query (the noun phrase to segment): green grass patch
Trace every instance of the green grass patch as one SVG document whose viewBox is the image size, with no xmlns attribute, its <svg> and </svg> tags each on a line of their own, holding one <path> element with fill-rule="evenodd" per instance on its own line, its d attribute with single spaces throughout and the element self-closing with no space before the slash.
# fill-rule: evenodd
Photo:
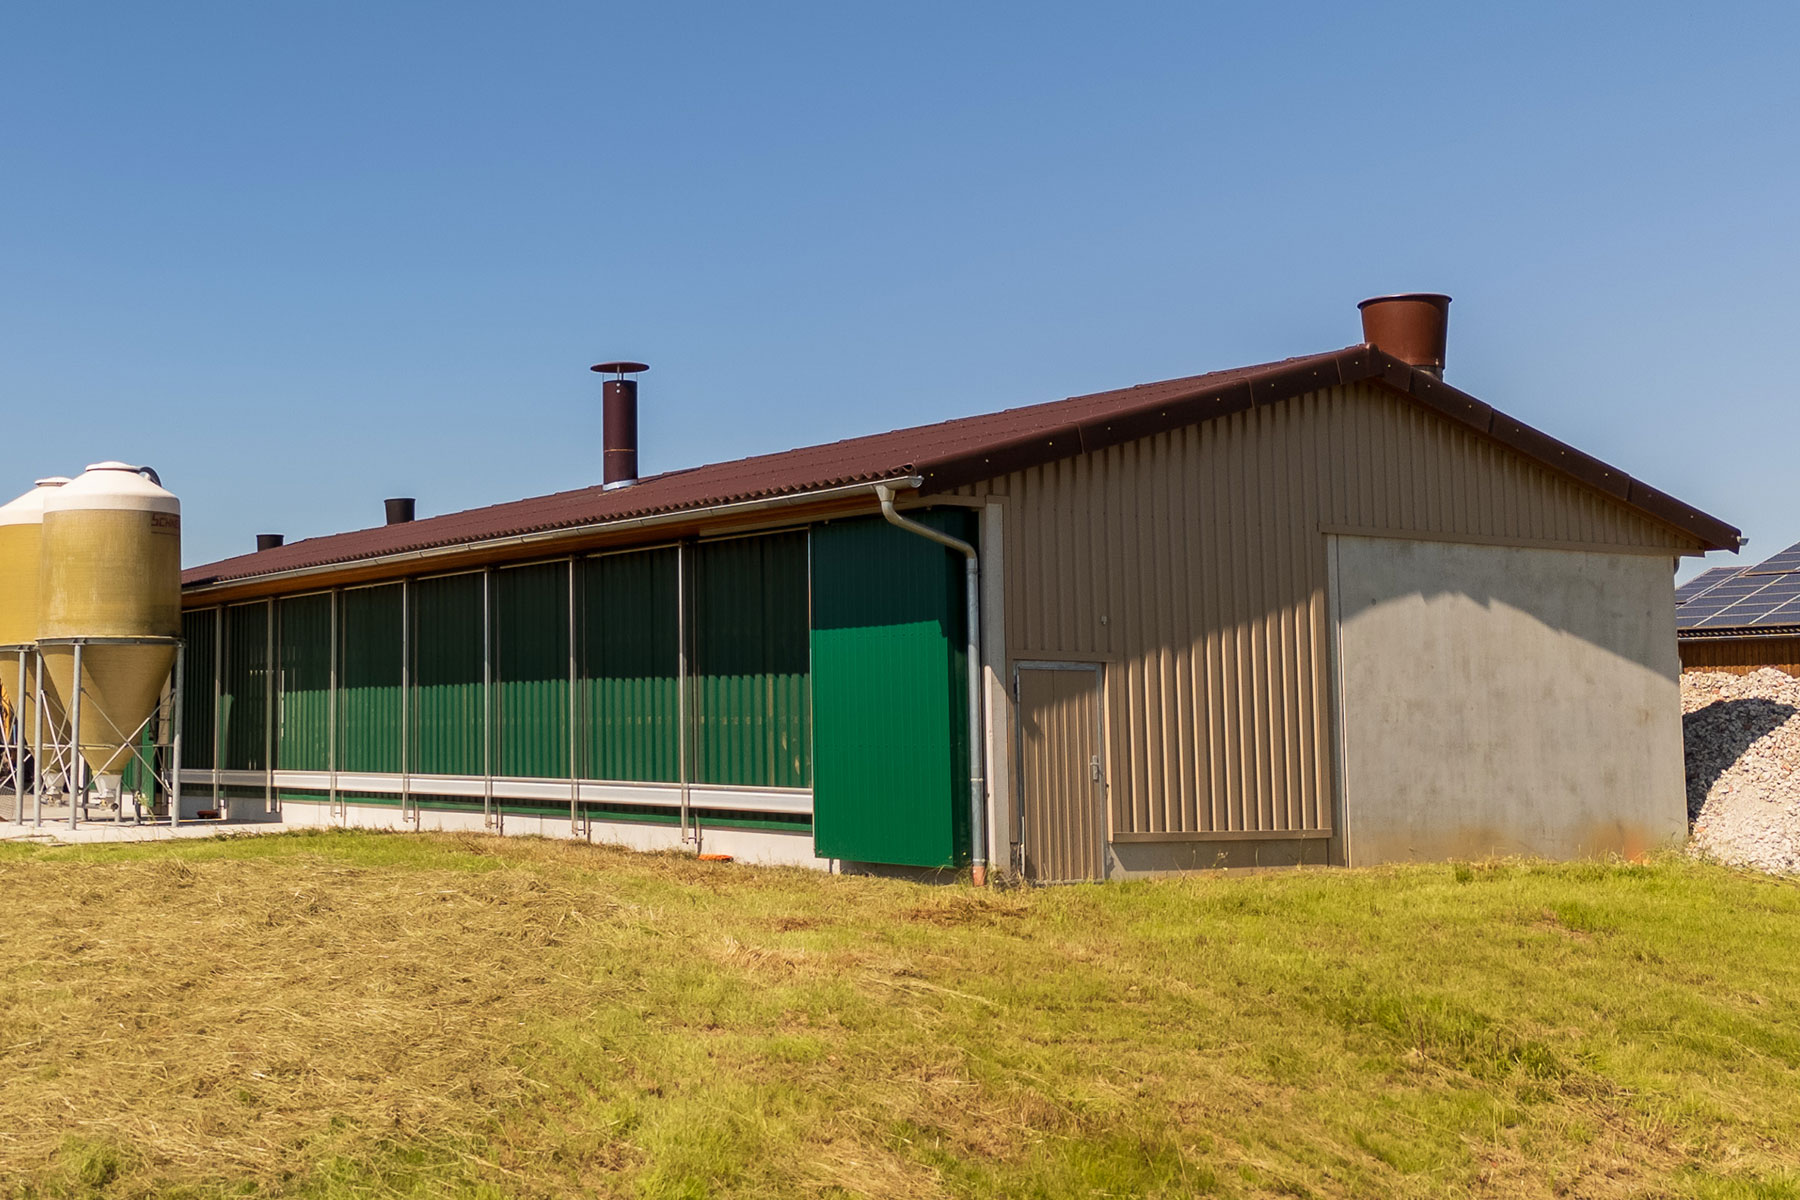
<svg viewBox="0 0 1800 1200">
<path fill-rule="evenodd" d="M 0 846 L 0 1079 L 0 1194 L 22 1197 L 723 1196 L 1028 1197 L 1095 1196 L 1662 1196 L 1755 1200 L 1800 1197 L 1800 886 L 1670 857 L 1647 865 L 1498 862 L 1362 871 L 1315 871 L 1022 891 L 951 888 L 717 864 L 534 839 L 311 832 L 131 846 Z"/>
</svg>

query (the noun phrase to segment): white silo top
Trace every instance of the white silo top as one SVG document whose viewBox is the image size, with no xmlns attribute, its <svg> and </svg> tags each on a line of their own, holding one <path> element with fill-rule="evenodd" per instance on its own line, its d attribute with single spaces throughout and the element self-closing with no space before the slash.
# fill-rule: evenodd
<svg viewBox="0 0 1800 1200">
<path fill-rule="evenodd" d="M 71 482 L 67 477 L 56 476 L 37 480 L 33 489 L 10 502 L 0 507 L 0 525 L 41 524 L 46 499 L 51 491 Z"/>
<path fill-rule="evenodd" d="M 173 494 L 144 476 L 143 468 L 120 462 L 109 461 L 90 465 L 82 475 L 48 496 L 43 507 L 44 513 L 110 509 L 180 514 L 180 502 Z"/>
</svg>

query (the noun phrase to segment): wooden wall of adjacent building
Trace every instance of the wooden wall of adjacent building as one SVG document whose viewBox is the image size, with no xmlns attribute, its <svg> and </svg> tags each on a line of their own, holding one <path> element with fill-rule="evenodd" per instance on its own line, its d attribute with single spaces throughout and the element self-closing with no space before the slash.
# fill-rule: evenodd
<svg viewBox="0 0 1800 1200">
<path fill-rule="evenodd" d="M 1761 637 L 1757 638 L 1726 638 L 1684 639 L 1678 642 L 1683 672 L 1722 672 L 1734 674 L 1748 674 L 1765 667 L 1772 667 L 1800 678 L 1800 637 Z"/>
<path fill-rule="evenodd" d="M 1103 662 L 1111 838 L 1114 842 L 1235 840 L 1330 831 L 1334 792 L 1326 534 L 1343 534 L 1668 555 L 1697 548 L 1685 535 L 1373 384 L 1330 389 L 959 489 L 960 496 L 1000 501 L 1004 507 L 1005 635 L 1009 659 Z"/>
</svg>

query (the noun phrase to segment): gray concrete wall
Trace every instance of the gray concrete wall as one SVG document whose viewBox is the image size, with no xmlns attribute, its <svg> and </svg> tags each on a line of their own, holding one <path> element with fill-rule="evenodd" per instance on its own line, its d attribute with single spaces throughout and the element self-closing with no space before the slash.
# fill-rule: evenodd
<svg viewBox="0 0 1800 1200">
<path fill-rule="evenodd" d="M 1685 837 L 1686 817 L 1671 560 L 1660 556 L 1341 536 L 1330 539 L 1333 606 L 1337 626 L 1343 827 L 1350 864 L 1511 854 L 1568 858 L 1616 853 L 1634 855 Z"/>
</svg>

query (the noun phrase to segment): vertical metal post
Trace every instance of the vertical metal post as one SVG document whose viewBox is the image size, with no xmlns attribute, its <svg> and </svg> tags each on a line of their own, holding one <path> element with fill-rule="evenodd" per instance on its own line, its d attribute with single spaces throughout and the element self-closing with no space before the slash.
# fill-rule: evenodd
<svg viewBox="0 0 1800 1200">
<path fill-rule="evenodd" d="M 333 819 L 339 818 L 338 759 L 339 690 L 340 689 L 339 666 L 340 645 L 339 616 L 342 588 L 333 588 L 329 595 L 330 608 L 329 629 L 330 644 L 328 686 L 328 816 Z"/>
<path fill-rule="evenodd" d="M 223 696 L 222 685 L 224 661 L 224 647 L 223 628 L 225 620 L 225 607 L 221 605 L 214 609 L 213 696 L 212 810 L 221 815 L 226 811 L 226 803 L 222 793 L 222 780 L 221 769 L 223 753 Z"/>
<path fill-rule="evenodd" d="M 684 541 L 677 544 L 677 611 L 678 691 L 677 695 L 678 775 L 680 791 L 680 835 L 683 845 L 690 841 L 689 695 L 689 665 L 688 656 L 689 636 L 688 573 L 689 547 Z"/>
<path fill-rule="evenodd" d="M 277 707 L 283 694 L 276 688 L 276 676 L 280 669 L 275 626 L 275 601 L 272 597 L 267 603 L 265 630 L 265 714 L 264 729 L 265 813 L 279 811 L 274 782 L 276 738 L 276 729 L 279 719 Z"/>
<path fill-rule="evenodd" d="M 571 792 L 570 801 L 571 835 L 579 835 L 579 774 L 576 761 L 577 734 L 578 672 L 576 630 L 576 603 L 575 558 L 569 558 L 567 565 L 568 598 L 566 631 L 567 635 L 569 695 L 568 715 L 568 749 Z"/>
<path fill-rule="evenodd" d="M 180 824 L 182 748 L 184 716 L 186 640 L 177 641 L 172 698 L 170 759 L 168 791 L 169 797 L 169 823 L 172 830 Z"/>
<path fill-rule="evenodd" d="M 42 827 L 43 766 L 44 762 L 43 745 L 44 700 L 42 652 L 35 647 L 32 651 L 35 665 L 33 753 L 34 770 L 33 791 L 34 827 Z"/>
<path fill-rule="evenodd" d="M 25 738 L 23 711 L 27 680 L 26 653 L 22 646 L 19 650 L 18 686 L 14 693 L 15 699 L 13 718 L 14 745 L 13 750 L 13 771 L 15 790 L 14 820 L 22 825 L 25 819 L 23 763 L 25 758 Z M 36 769 L 36 762 L 34 757 L 34 774 Z"/>
<path fill-rule="evenodd" d="M 972 881 L 977 887 L 987 883 L 988 847 L 983 698 L 980 611 L 980 579 L 979 560 L 972 551 L 965 560 L 966 624 L 967 645 L 965 666 L 968 712 L 968 752 L 970 763 L 970 801 Z"/>
<path fill-rule="evenodd" d="M 410 702 L 412 641 L 411 634 L 411 596 L 410 579 L 402 579 L 402 612 L 401 715 L 400 759 L 401 781 L 400 807 L 402 821 L 408 820 L 408 804 L 410 792 L 409 761 L 411 710 Z"/>
<path fill-rule="evenodd" d="M 73 681 L 71 701 L 71 750 L 70 773 L 74 776 L 76 787 L 68 788 L 69 806 L 68 828 L 74 831 L 77 827 L 77 800 L 85 800 L 85 774 L 82 770 L 81 743 L 81 698 L 83 675 L 83 643 L 77 640 L 73 646 Z"/>
<path fill-rule="evenodd" d="M 494 714 L 493 694 L 492 567 L 484 567 L 482 571 L 483 719 L 484 828 L 492 829 L 494 825 L 493 799 L 494 794 L 493 731 Z"/>
</svg>

